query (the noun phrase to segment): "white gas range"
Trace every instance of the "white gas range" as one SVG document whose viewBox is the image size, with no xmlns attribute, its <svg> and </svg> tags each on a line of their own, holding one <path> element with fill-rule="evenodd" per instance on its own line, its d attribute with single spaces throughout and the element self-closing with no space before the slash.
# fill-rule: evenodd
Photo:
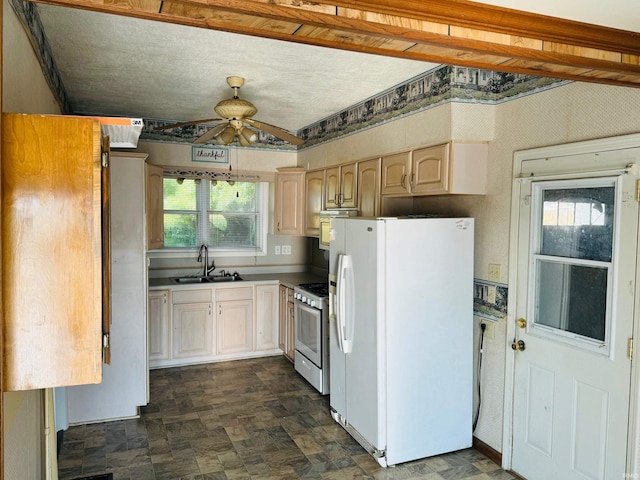
<svg viewBox="0 0 640 480">
<path fill-rule="evenodd" d="M 294 364 L 296 371 L 300 374 L 323 395 L 329 393 L 329 365 L 328 346 L 329 336 L 328 313 L 328 283 L 313 283 L 311 284 L 302 284 L 294 289 L 294 300 L 295 352 Z"/>
</svg>

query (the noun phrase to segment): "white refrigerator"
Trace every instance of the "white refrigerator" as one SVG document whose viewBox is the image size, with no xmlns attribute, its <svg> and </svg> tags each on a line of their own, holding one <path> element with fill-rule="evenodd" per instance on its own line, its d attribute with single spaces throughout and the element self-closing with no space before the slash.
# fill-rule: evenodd
<svg viewBox="0 0 640 480">
<path fill-rule="evenodd" d="M 474 221 L 470 218 L 335 218 L 331 226 L 329 277 L 330 287 L 330 403 L 332 415 L 383 467 L 470 447 L 472 443 L 473 361 L 473 269 Z"/>
</svg>

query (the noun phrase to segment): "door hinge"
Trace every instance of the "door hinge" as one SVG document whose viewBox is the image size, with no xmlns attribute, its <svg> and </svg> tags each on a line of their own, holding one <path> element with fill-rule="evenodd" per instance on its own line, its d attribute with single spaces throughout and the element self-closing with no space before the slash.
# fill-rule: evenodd
<svg viewBox="0 0 640 480">
<path fill-rule="evenodd" d="M 108 168 L 109 166 L 109 164 L 110 156 L 108 151 L 103 151 L 101 155 L 102 165 L 103 168 Z"/>
<path fill-rule="evenodd" d="M 108 333 L 104 333 L 103 336 L 103 349 L 109 349 L 110 347 L 110 334 Z"/>
<path fill-rule="evenodd" d="M 640 204 L 640 180 L 636 180 L 636 202 L 639 202 Z"/>
<path fill-rule="evenodd" d="M 629 338 L 628 341 L 627 353 L 629 360 L 632 360 L 633 358 L 633 347 L 634 347 L 633 343 L 633 338 Z"/>
</svg>

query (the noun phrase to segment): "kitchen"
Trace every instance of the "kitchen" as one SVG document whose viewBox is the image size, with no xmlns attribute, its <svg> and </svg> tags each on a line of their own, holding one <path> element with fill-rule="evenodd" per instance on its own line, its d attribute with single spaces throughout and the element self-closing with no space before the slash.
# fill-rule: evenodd
<svg viewBox="0 0 640 480">
<path fill-rule="evenodd" d="M 427 203 L 431 207 L 449 211 L 453 214 L 467 214 L 477 219 L 477 253 L 475 273 L 476 278 L 489 278 L 488 267 L 490 263 L 503 265 L 500 283 L 506 283 L 508 256 L 505 239 L 509 236 L 509 208 L 511 181 L 506 173 L 512 171 L 512 155 L 514 151 L 535 146 L 631 133 L 638 129 L 633 120 L 638 101 L 636 90 L 576 83 L 564 86 L 495 106 L 461 105 L 445 105 L 421 114 L 420 119 L 406 119 L 380 128 L 318 147 L 315 151 L 301 152 L 297 161 L 294 154 L 284 154 L 290 158 L 276 166 L 308 165 L 313 168 L 325 166 L 326 158 L 336 158 L 336 162 L 346 161 L 345 152 L 357 149 L 358 153 L 350 158 L 366 158 L 379 154 L 381 143 L 391 143 L 390 151 L 403 149 L 402 140 L 406 131 L 417 131 L 421 122 L 431 125 L 435 130 L 424 133 L 425 137 L 419 140 L 422 145 L 434 144 L 445 138 L 459 138 L 462 123 L 488 127 L 481 132 L 493 143 L 486 195 L 481 198 L 414 199 L 413 204 L 420 209 Z M 484 368 L 495 388 L 488 389 L 483 397 L 483 406 L 487 408 L 476 433 L 478 437 L 498 450 L 502 451 L 503 392 L 506 351 L 502 348 L 506 333 L 506 319 L 495 322 L 494 340 L 487 340 Z M 57 113 L 53 102 L 44 97 L 40 105 L 30 108 L 28 103 L 15 104 L 22 96 L 16 92 L 20 82 L 5 83 L 5 106 L 8 110 L 41 112 L 50 109 L 52 113 Z M 159 146 L 149 145 L 145 147 L 152 159 L 162 165 L 167 157 L 178 158 L 187 165 L 190 161 L 188 147 L 165 147 L 172 152 L 161 153 Z M 293 257 L 305 251 L 304 247 L 297 247 L 297 238 L 283 240 L 280 245 L 292 245 L 292 259 L 282 256 L 271 260 L 287 265 L 286 261 L 297 262 Z M 246 156 L 240 156 L 241 168 L 248 168 L 259 161 Z M 33 408 L 35 400 L 27 396 L 23 408 Z M 4 68 L 5 79 L 21 71 Z M 8 422 L 8 434 L 23 424 Z M 246 265 L 246 260 L 234 263 L 241 273 Z M 443 117 L 453 119 L 453 123 L 441 122 Z M 4 394 L 15 398 L 18 394 Z"/>
</svg>

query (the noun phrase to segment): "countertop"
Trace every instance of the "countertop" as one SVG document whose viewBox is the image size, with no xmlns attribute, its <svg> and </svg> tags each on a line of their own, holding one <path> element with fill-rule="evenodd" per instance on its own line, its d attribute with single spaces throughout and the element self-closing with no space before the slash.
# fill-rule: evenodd
<svg viewBox="0 0 640 480">
<path fill-rule="evenodd" d="M 294 288 L 301 284 L 310 283 L 327 282 L 327 277 L 309 272 L 300 272 L 296 273 L 283 273 L 261 274 L 240 274 L 243 280 L 238 282 L 220 283 L 188 284 L 180 285 L 172 283 L 169 277 L 161 278 L 149 278 L 148 282 L 149 290 L 159 290 L 168 288 L 177 289 L 210 288 L 214 286 L 220 286 L 224 285 L 233 286 L 240 286 L 247 283 L 273 283 L 277 282 L 290 288 Z"/>
</svg>

